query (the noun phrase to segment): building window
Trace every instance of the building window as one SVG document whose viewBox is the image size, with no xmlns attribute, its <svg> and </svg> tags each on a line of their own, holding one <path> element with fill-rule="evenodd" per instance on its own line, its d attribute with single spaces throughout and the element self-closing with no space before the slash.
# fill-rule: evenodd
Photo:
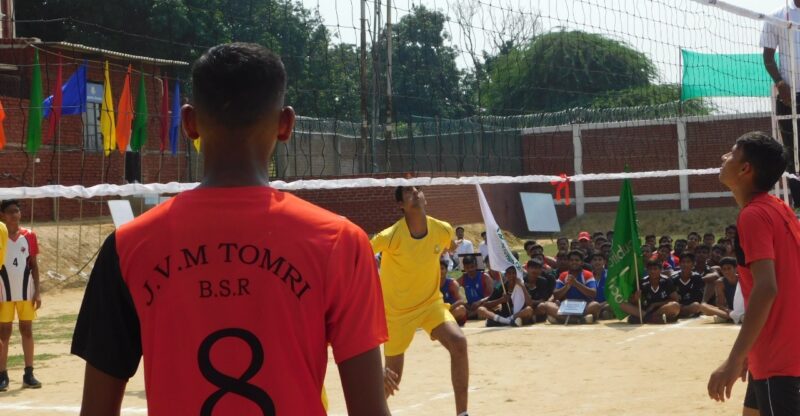
<svg viewBox="0 0 800 416">
<path fill-rule="evenodd" d="M 87 82 L 87 96 L 86 113 L 82 114 L 83 119 L 84 139 L 84 150 L 91 152 L 103 152 L 103 138 L 100 129 L 100 124 L 101 106 L 104 90 L 103 85 L 98 83 Z"/>
</svg>

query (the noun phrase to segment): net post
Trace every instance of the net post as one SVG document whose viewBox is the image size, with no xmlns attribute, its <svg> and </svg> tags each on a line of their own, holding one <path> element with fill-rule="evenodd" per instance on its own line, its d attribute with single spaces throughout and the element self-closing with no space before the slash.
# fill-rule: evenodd
<svg viewBox="0 0 800 416">
<path fill-rule="evenodd" d="M 579 124 L 573 124 L 572 127 L 573 149 L 574 175 L 583 174 L 582 139 L 581 134 L 581 129 Z M 576 215 L 580 217 L 584 215 L 585 211 L 584 186 L 583 181 L 574 181 L 575 187 Z"/>
</svg>

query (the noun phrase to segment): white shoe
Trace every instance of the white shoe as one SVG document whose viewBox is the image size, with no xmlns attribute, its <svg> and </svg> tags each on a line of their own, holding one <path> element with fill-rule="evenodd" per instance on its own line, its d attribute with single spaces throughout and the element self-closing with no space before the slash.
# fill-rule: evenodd
<svg viewBox="0 0 800 416">
<path fill-rule="evenodd" d="M 555 318 L 549 315 L 547 317 L 547 321 L 551 324 L 559 324 L 558 320 Z"/>
<path fill-rule="evenodd" d="M 714 322 L 715 323 L 719 324 L 724 323 L 729 323 L 730 321 L 719 316 L 715 316 L 717 315 L 713 316 Z"/>
<path fill-rule="evenodd" d="M 523 322 L 521 318 L 517 318 L 512 322 L 512 326 L 519 327 L 521 327 L 523 324 Z"/>
<path fill-rule="evenodd" d="M 592 314 L 588 314 L 584 316 L 584 322 L 587 324 L 593 324 L 594 322 L 594 317 Z"/>
</svg>

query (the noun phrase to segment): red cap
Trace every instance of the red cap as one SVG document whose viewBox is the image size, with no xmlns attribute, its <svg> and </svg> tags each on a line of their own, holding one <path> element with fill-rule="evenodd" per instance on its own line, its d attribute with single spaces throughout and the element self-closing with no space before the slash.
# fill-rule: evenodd
<svg viewBox="0 0 800 416">
<path fill-rule="evenodd" d="M 578 241 L 584 241 L 582 240 L 591 241 L 591 237 L 589 233 L 585 231 L 583 231 L 579 233 L 578 237 Z"/>
</svg>

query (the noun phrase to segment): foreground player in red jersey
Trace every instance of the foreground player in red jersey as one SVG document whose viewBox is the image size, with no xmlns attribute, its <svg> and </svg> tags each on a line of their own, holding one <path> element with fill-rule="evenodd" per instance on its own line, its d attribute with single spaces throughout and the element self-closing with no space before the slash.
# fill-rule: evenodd
<svg viewBox="0 0 800 416">
<path fill-rule="evenodd" d="M 728 358 L 711 376 L 707 386 L 709 395 L 713 400 L 723 401 L 730 396 L 733 384 L 749 372 L 744 414 L 759 414 L 763 416 L 795 416 L 800 414 L 800 318 L 796 297 L 800 290 L 800 224 L 791 209 L 782 201 L 767 193 L 780 178 L 786 166 L 785 152 L 781 144 L 764 133 L 752 132 L 739 137 L 731 151 L 725 155 L 719 176 L 721 182 L 731 190 L 741 210 L 737 220 L 738 236 L 736 243 L 741 288 L 746 304 L 747 315 Z"/>
<path fill-rule="evenodd" d="M 190 138 L 204 137 L 205 175 L 199 187 L 176 196 L 118 229 L 103 245 L 88 284 L 73 338 L 72 352 L 87 360 L 82 415 L 118 415 L 127 380 L 134 374 L 143 355 L 148 415 L 325 415 L 320 396 L 328 362 L 327 348 L 330 343 L 342 382 L 349 415 L 389 415 L 384 395 L 380 345 L 388 339 L 379 278 L 367 234 L 344 218 L 268 186 L 269 163 L 277 141 L 288 141 L 296 118 L 292 108 L 283 106 L 287 75 L 278 56 L 255 44 L 225 44 L 209 49 L 192 67 L 193 102 L 182 109 L 183 128 Z"/>
</svg>

